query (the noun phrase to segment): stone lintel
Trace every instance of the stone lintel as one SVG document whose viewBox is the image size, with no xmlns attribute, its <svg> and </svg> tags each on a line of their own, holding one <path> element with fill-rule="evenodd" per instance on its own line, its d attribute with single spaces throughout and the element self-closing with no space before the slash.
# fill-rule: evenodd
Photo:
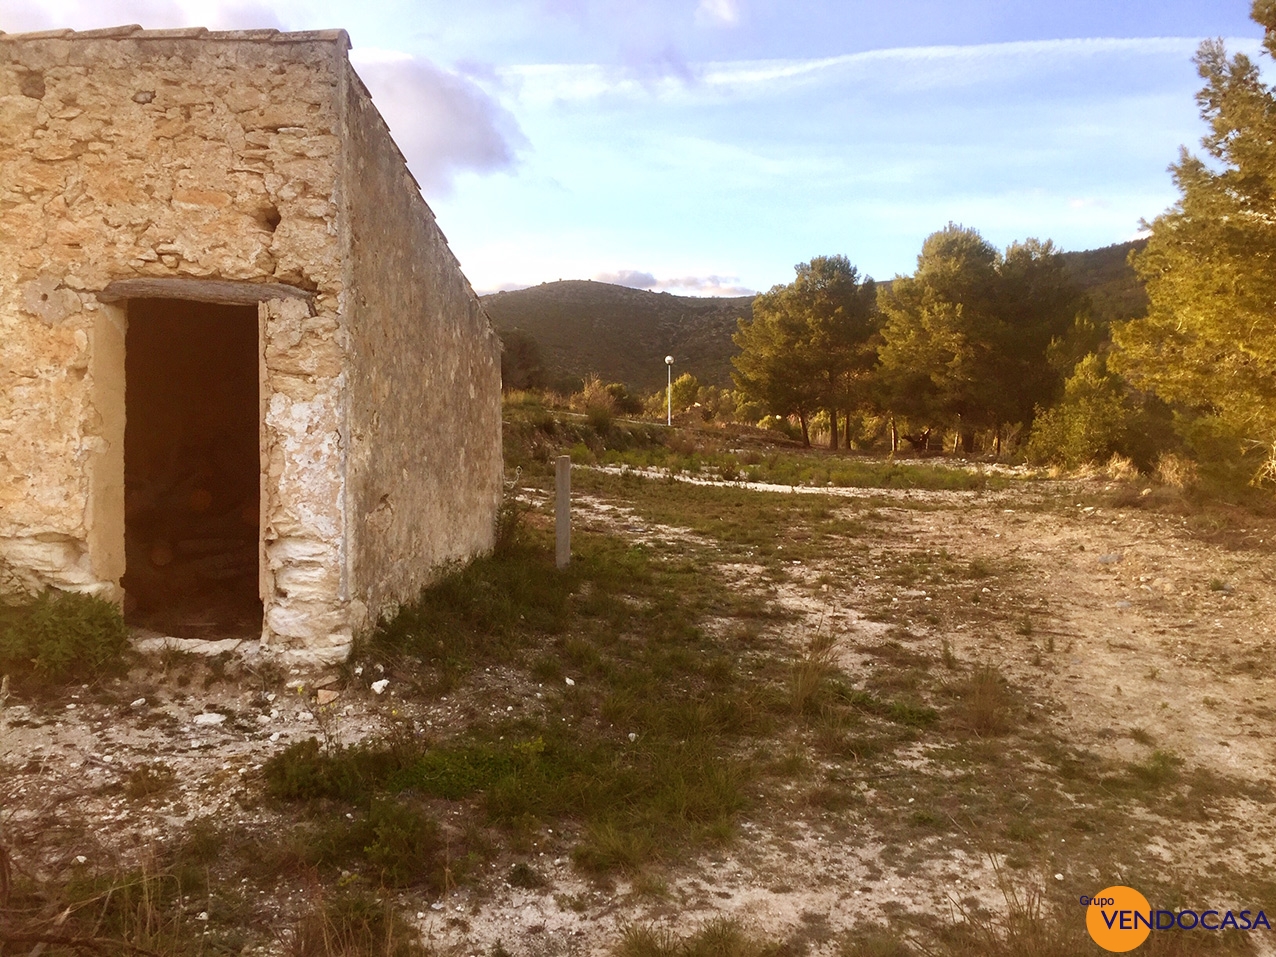
<svg viewBox="0 0 1276 957">
<path fill-rule="evenodd" d="M 300 299 L 308 303 L 313 314 L 314 293 L 297 287 L 279 283 L 264 283 L 184 278 L 134 278 L 113 281 L 95 295 L 100 302 L 114 302 L 130 299 L 158 298 L 184 300 L 229 305 L 250 305 L 269 300 Z"/>
</svg>

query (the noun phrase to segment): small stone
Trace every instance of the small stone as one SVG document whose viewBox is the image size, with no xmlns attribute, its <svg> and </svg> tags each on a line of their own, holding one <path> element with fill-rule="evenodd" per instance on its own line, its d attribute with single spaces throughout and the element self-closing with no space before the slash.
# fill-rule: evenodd
<svg viewBox="0 0 1276 957">
<path fill-rule="evenodd" d="M 568 686 L 575 686 L 576 682 L 572 678 L 568 677 L 564 680 Z"/>
<path fill-rule="evenodd" d="M 1056 873 L 1054 876 L 1057 881 L 1063 881 L 1065 876 L 1061 873 Z"/>
<path fill-rule="evenodd" d="M 214 712 L 206 712 L 195 716 L 192 723 L 205 726 L 213 726 L 222 724 L 226 719 L 226 715 Z"/>
<path fill-rule="evenodd" d="M 1099 556 L 1098 561 L 1101 564 L 1115 564 L 1121 562 L 1123 557 L 1121 553 L 1111 553 Z"/>
<path fill-rule="evenodd" d="M 87 862 L 87 858 L 83 855 L 79 855 L 74 858 L 75 863 L 82 865 Z"/>
<path fill-rule="evenodd" d="M 135 700 L 130 703 L 130 708 L 141 708 L 147 704 L 147 700 L 144 696 Z"/>
<path fill-rule="evenodd" d="M 637 741 L 638 737 L 637 733 L 631 731 L 628 735 L 628 740 L 632 743 Z"/>
<path fill-rule="evenodd" d="M 273 742 L 277 742 L 281 736 L 281 732 L 275 732 L 270 735 L 270 740 Z"/>
<path fill-rule="evenodd" d="M 318 691 L 316 696 L 317 704 L 321 706 L 330 704 L 339 698 L 341 692 L 325 688 Z"/>
<path fill-rule="evenodd" d="M 387 688 L 389 683 L 389 679 L 382 678 L 372 683 L 371 688 L 375 694 L 381 695 Z"/>
</svg>

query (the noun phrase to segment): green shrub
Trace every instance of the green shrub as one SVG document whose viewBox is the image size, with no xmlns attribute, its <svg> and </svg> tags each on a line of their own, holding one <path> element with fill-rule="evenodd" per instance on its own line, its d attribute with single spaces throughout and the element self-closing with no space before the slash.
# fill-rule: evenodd
<svg viewBox="0 0 1276 957">
<path fill-rule="evenodd" d="M 16 608 L 0 609 L 0 669 L 17 677 L 30 676 L 37 680 L 58 683 L 91 679 L 122 669 L 124 653 L 128 644 L 128 632 L 118 607 L 102 598 L 74 593 L 48 591 L 32 601 Z"/>
<path fill-rule="evenodd" d="M 391 801 L 377 801 L 372 804 L 363 829 L 366 833 L 363 851 L 367 862 L 377 873 L 382 885 L 400 887 L 425 883 L 435 889 L 443 890 L 443 844 L 438 824 L 418 808 Z"/>
</svg>

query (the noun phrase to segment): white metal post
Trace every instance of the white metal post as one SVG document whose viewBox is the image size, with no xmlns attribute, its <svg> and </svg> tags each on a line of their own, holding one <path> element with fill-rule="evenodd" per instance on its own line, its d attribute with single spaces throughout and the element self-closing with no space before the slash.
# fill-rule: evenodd
<svg viewBox="0 0 1276 957">
<path fill-rule="evenodd" d="M 666 356 L 665 360 L 667 365 L 668 378 L 667 391 L 667 426 L 671 426 L 672 413 L 672 365 L 674 360 L 672 356 Z"/>
</svg>

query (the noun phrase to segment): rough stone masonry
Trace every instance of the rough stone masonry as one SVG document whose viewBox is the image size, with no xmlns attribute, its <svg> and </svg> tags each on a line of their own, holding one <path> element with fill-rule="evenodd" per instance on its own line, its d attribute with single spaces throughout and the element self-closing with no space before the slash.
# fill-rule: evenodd
<svg viewBox="0 0 1276 957">
<path fill-rule="evenodd" d="M 337 660 L 382 610 L 413 597 L 441 564 L 490 549 L 501 488 L 499 342 L 348 57 L 347 33 L 121 29 L 0 36 L 0 593 L 11 598 L 53 587 L 122 599 L 178 566 L 194 570 L 181 600 L 244 573 L 230 545 L 246 524 L 263 644 L 303 659 Z M 247 434 L 213 441 L 239 413 L 232 386 L 206 371 L 218 362 L 248 384 Z M 232 357 L 215 331 L 247 317 L 246 360 Z M 236 448 L 247 445 L 250 475 L 233 474 Z M 147 330 L 156 359 L 144 360 L 133 337 Z M 193 346 L 197 327 L 214 333 Z"/>
</svg>

